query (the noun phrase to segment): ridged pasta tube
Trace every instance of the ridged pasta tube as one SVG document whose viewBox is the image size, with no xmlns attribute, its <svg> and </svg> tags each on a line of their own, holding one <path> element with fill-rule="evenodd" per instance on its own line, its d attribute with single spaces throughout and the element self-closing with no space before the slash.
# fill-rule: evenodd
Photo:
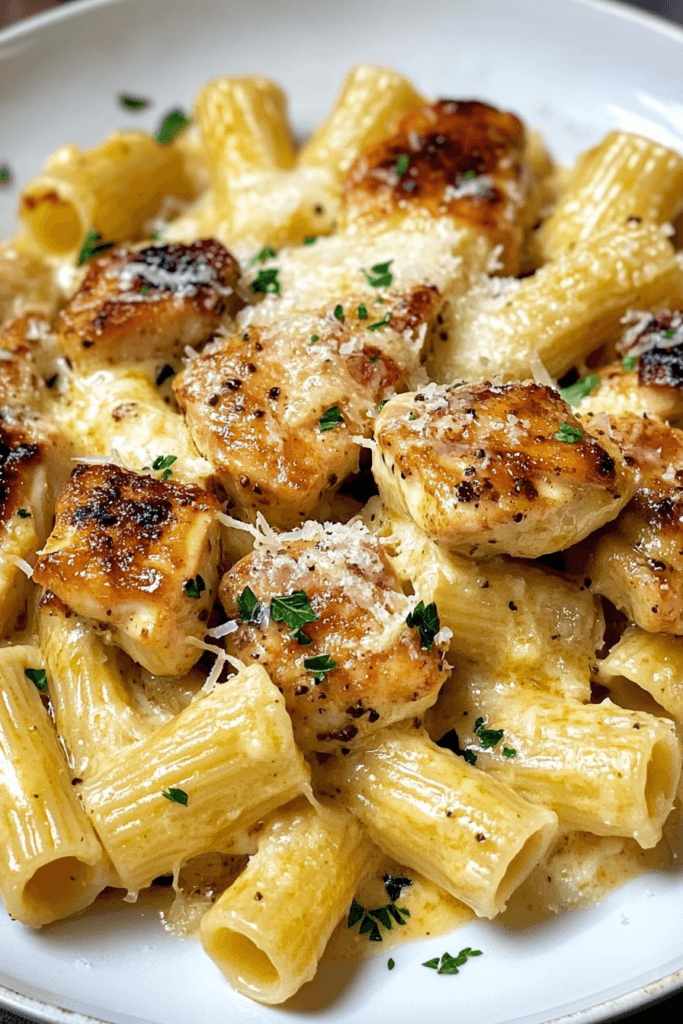
<svg viewBox="0 0 683 1024">
<path fill-rule="evenodd" d="M 674 717 L 677 722 L 683 724 L 683 638 L 665 633 L 651 633 L 631 624 L 603 661 L 599 662 L 599 678 L 614 694 L 619 704 L 621 692 L 620 680 L 627 680 L 649 694 L 658 705 Z"/>
</svg>

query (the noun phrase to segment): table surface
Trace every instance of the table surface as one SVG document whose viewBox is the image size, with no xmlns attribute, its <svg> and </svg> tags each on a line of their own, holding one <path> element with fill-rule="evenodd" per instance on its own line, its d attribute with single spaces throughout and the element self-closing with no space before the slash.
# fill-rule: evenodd
<svg viewBox="0 0 683 1024">
<path fill-rule="evenodd" d="M 0 28 L 5 25 L 56 6 L 61 2 L 78 2 L 78 0 L 2 0 L 0 12 Z M 632 0 L 631 5 L 648 10 L 677 23 L 683 25 L 683 0 Z M 634 1024 L 659 1024 L 663 1008 L 683 1015 L 683 993 L 665 1001 L 665 1007 L 660 1004 L 651 1008 L 629 1016 L 629 1020 Z M 27 1019 L 0 1008 L 0 1024 L 28 1024 Z"/>
</svg>

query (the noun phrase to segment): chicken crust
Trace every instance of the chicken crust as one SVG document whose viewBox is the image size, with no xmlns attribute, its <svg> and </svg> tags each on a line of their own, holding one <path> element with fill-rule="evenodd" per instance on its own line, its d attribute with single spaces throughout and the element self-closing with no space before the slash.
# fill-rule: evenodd
<svg viewBox="0 0 683 1024">
<path fill-rule="evenodd" d="M 35 566 L 33 578 L 86 620 L 111 632 L 111 639 L 155 675 L 184 675 L 198 659 L 198 649 L 185 642 L 189 635 L 201 639 L 217 593 L 219 542 L 216 498 L 200 488 L 138 475 L 109 464 L 77 465 L 56 503 L 55 526 Z"/>
<path fill-rule="evenodd" d="M 394 397 L 376 419 L 373 472 L 383 500 L 389 508 L 414 520 L 428 535 L 453 550 L 474 558 L 504 554 L 533 558 L 566 548 L 617 516 L 635 490 L 635 482 L 616 445 L 596 422 L 582 423 L 554 389 L 528 382 L 497 385 L 487 383 L 445 386 L 432 383 L 419 392 Z"/>
<path fill-rule="evenodd" d="M 207 340 L 220 326 L 226 314 L 233 315 L 244 305 L 238 290 L 239 265 L 225 247 L 214 239 L 202 239 L 187 245 L 177 243 L 134 250 L 121 248 L 93 262 L 87 271 L 79 289 L 58 318 L 59 344 L 75 365 L 90 366 L 164 357 L 172 359 L 180 356 L 186 345 L 195 346 Z"/>
<path fill-rule="evenodd" d="M 612 436 L 619 445 L 638 482 L 637 492 L 619 517 L 597 536 L 583 571 L 590 581 L 593 592 L 605 596 L 634 622 L 648 632 L 683 633 L 683 432 L 651 418 L 625 414 L 611 418 Z"/>
<path fill-rule="evenodd" d="M 529 173 L 525 163 L 525 128 L 515 115 L 477 101 L 441 100 L 433 104 L 412 108 L 399 119 L 394 134 L 367 149 L 357 158 L 345 177 L 342 193 L 342 216 L 348 220 L 385 221 L 419 210 L 431 217 L 448 217 L 471 226 L 488 236 L 494 245 L 503 245 L 505 272 L 513 272 L 517 262 L 523 234 L 520 217 L 529 183 Z"/>
<path fill-rule="evenodd" d="M 298 745 L 306 750 L 345 751 L 366 741 L 376 730 L 400 720 L 421 715 L 434 701 L 449 671 L 445 658 L 449 634 L 437 634 L 429 648 L 423 649 L 420 631 L 405 622 L 417 602 L 406 597 L 377 539 L 359 522 L 347 526 L 309 523 L 300 530 L 279 536 L 274 544 L 261 547 L 235 565 L 221 580 L 220 597 L 227 614 L 238 621 L 238 629 L 225 639 L 228 652 L 248 663 L 259 662 L 284 695 Z M 298 640 L 287 623 L 274 620 L 272 600 L 303 591 L 315 618 L 304 626 Z M 248 586 L 260 604 L 250 617 L 240 614 L 240 598 Z M 317 677 L 304 661 L 327 655 L 335 667 Z"/>
</svg>

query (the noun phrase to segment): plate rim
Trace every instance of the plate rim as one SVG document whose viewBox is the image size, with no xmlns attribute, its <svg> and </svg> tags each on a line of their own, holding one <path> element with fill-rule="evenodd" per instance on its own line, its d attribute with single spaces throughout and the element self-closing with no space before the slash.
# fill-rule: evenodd
<svg viewBox="0 0 683 1024">
<path fill-rule="evenodd" d="M 583 1009 L 547 1019 L 543 1024 L 606 1024 L 649 1006 L 654 1006 L 683 991 L 683 965 L 672 972 L 620 995 L 603 1000 Z M 0 982 L 0 1007 L 43 1024 L 112 1024 L 108 1020 L 71 1010 L 40 998 L 22 994 Z M 138 3 L 142 0 L 78 0 L 78 3 L 66 4 L 25 18 L 0 30 L 0 47 L 6 43 L 14 42 L 59 22 L 82 17 L 99 8 L 127 3 Z M 649 30 L 668 36 L 683 46 L 683 26 L 668 21 L 659 14 L 633 6 L 625 0 L 561 0 L 567 4 L 574 4 L 600 11 L 619 18 L 641 24 Z M 135 1018 L 139 1024 L 154 1024 L 141 1018 Z"/>
</svg>

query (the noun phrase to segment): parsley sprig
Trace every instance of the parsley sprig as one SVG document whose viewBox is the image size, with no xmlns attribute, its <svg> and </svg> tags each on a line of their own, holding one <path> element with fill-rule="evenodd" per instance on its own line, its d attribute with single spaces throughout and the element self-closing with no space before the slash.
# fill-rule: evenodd
<svg viewBox="0 0 683 1024">
<path fill-rule="evenodd" d="M 263 263 L 276 257 L 277 253 L 271 246 L 265 246 L 250 260 L 249 265 L 253 266 L 259 263 Z"/>
<path fill-rule="evenodd" d="M 192 119 L 180 109 L 176 108 L 168 113 L 163 119 L 155 136 L 156 142 L 160 145 L 165 145 L 170 143 L 183 131 L 191 124 Z"/>
<path fill-rule="evenodd" d="M 24 674 L 29 681 L 33 683 L 40 692 L 47 692 L 47 684 L 46 669 L 24 668 Z"/>
<path fill-rule="evenodd" d="M 391 319 L 391 313 L 387 311 L 387 313 L 383 319 L 370 325 L 368 325 L 367 329 L 374 332 L 389 324 Z"/>
<path fill-rule="evenodd" d="M 251 286 L 253 291 L 257 293 L 281 295 L 281 285 L 278 276 L 279 272 L 278 268 L 261 268 Z"/>
<path fill-rule="evenodd" d="M 440 630 L 440 622 L 435 601 L 426 606 L 423 601 L 420 601 L 414 610 L 407 616 L 406 621 L 407 625 L 411 628 L 415 627 L 419 630 L 421 642 L 421 649 L 428 650 L 432 648 L 434 639 Z"/>
<path fill-rule="evenodd" d="M 113 246 L 114 242 L 101 242 L 101 235 L 93 228 L 88 231 L 83 241 L 77 257 L 77 266 L 80 267 L 92 258 L 100 254 Z"/>
<path fill-rule="evenodd" d="M 188 794 L 180 788 L 170 787 L 167 791 L 162 791 L 162 796 L 168 800 L 182 805 L 187 807 L 188 801 Z"/>
<path fill-rule="evenodd" d="M 11 180 L 12 175 L 9 166 L 6 164 L 2 164 L 0 167 L 0 185 L 8 184 Z"/>
<path fill-rule="evenodd" d="M 161 472 L 161 478 L 163 481 L 167 481 L 174 471 L 170 468 L 178 458 L 173 455 L 167 455 L 165 456 L 158 456 L 152 463 L 151 469 L 156 472 Z"/>
<path fill-rule="evenodd" d="M 459 974 L 459 968 L 465 964 L 470 958 L 482 955 L 482 950 L 475 950 L 470 947 L 464 947 L 455 958 L 446 951 L 440 958 L 436 957 L 423 963 L 422 966 L 437 970 L 437 974 Z"/>
<path fill-rule="evenodd" d="M 635 369 L 637 362 L 636 355 L 628 354 L 623 357 L 623 367 L 624 371 L 629 372 Z"/>
<path fill-rule="evenodd" d="M 349 928 L 353 927 L 360 921 L 359 935 L 367 934 L 369 941 L 383 941 L 380 928 L 390 931 L 395 923 L 401 926 L 405 925 L 404 917 L 410 917 L 410 911 L 404 907 L 398 907 L 392 902 L 381 907 L 366 910 L 361 904 L 353 901 L 350 908 L 347 923 Z"/>
<path fill-rule="evenodd" d="M 316 684 L 321 682 L 327 673 L 337 668 L 337 664 L 327 653 L 309 658 L 305 658 L 303 663 L 305 669 L 313 674 L 315 678 Z"/>
<path fill-rule="evenodd" d="M 243 590 L 237 601 L 240 617 L 243 622 L 248 622 L 257 621 L 260 615 L 260 605 L 256 596 L 251 589 L 247 586 Z"/>
<path fill-rule="evenodd" d="M 318 620 L 319 616 L 315 613 L 304 590 L 300 590 L 286 595 L 271 598 L 271 618 L 276 622 L 284 622 L 292 631 L 293 638 L 302 646 L 310 645 L 311 641 L 303 631 L 303 626 L 307 624 Z"/>
<path fill-rule="evenodd" d="M 592 374 L 578 380 L 574 383 L 565 388 L 561 388 L 559 393 L 564 400 L 572 407 L 578 406 L 582 399 L 588 396 L 600 386 L 601 380 L 598 375 Z"/>
<path fill-rule="evenodd" d="M 342 414 L 338 406 L 333 406 L 326 411 L 319 420 L 319 428 L 322 433 L 330 430 L 339 425 L 345 425 Z"/>
<path fill-rule="evenodd" d="M 442 736 L 437 742 L 437 746 L 449 750 L 455 754 L 464 758 L 466 762 L 473 766 L 476 766 L 477 756 L 472 750 L 460 747 L 458 735 L 454 729 L 451 729 Z"/>
<path fill-rule="evenodd" d="M 201 593 L 206 590 L 206 584 L 202 576 L 198 574 L 197 576 L 186 581 L 184 585 L 184 590 L 187 596 L 196 599 L 200 597 Z"/>
<path fill-rule="evenodd" d="M 369 272 L 362 268 L 361 270 L 370 285 L 377 288 L 391 286 L 393 279 L 393 275 L 389 268 L 393 262 L 393 259 L 383 263 L 379 263 L 372 266 Z"/>
<path fill-rule="evenodd" d="M 150 106 L 150 100 L 142 97 L 135 96 L 128 94 L 120 94 L 118 97 L 119 104 L 126 109 L 135 111 L 144 109 Z"/>
<path fill-rule="evenodd" d="M 409 158 L 408 154 L 400 154 L 397 158 L 395 168 L 396 173 L 400 178 L 405 174 L 408 169 L 409 163 Z"/>
<path fill-rule="evenodd" d="M 556 440 L 567 443 L 573 444 L 581 440 L 584 435 L 582 430 L 563 421 L 560 425 L 557 431 L 553 435 Z"/>
</svg>

